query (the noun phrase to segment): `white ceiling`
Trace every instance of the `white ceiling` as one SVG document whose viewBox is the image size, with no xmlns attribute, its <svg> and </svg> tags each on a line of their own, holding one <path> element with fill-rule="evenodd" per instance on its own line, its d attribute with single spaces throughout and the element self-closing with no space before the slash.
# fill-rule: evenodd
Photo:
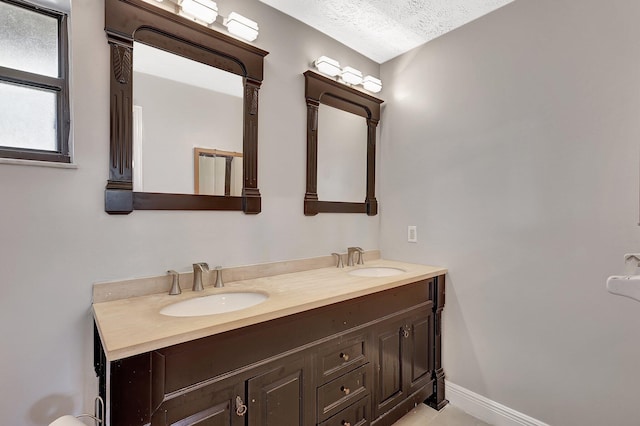
<svg viewBox="0 0 640 426">
<path fill-rule="evenodd" d="M 379 63 L 383 63 L 424 43 L 465 24 L 509 3 L 514 0 L 259 0 L 305 23 Z M 330 52 L 325 53 L 331 57 Z"/>
</svg>

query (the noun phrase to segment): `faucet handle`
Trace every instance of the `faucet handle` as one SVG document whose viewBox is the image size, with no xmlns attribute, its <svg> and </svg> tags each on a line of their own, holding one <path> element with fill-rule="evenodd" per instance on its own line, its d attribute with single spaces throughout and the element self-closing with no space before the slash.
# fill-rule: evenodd
<svg viewBox="0 0 640 426">
<path fill-rule="evenodd" d="M 363 249 L 359 247 L 355 247 L 355 249 L 358 254 L 358 259 L 357 264 L 360 265 L 364 265 L 364 251 Z"/>
<path fill-rule="evenodd" d="M 224 287 L 224 284 L 222 278 L 222 266 L 217 266 L 215 267 L 216 275 L 216 280 L 214 286 L 215 287 L 220 288 Z"/>
<path fill-rule="evenodd" d="M 331 254 L 334 256 L 336 256 L 337 260 L 336 268 L 344 268 L 344 264 L 342 259 L 342 255 L 334 252 L 334 253 Z"/>
<path fill-rule="evenodd" d="M 169 295 L 177 295 L 181 294 L 181 289 L 179 283 L 179 273 L 174 270 L 170 270 L 167 272 L 172 278 L 172 285 L 170 290 Z"/>
</svg>

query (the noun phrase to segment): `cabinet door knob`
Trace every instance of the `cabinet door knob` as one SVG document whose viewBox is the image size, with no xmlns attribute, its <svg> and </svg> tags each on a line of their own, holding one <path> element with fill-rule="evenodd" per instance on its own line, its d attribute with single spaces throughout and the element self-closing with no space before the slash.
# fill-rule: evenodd
<svg viewBox="0 0 640 426">
<path fill-rule="evenodd" d="M 350 389 L 344 386 L 341 386 L 340 390 L 346 395 L 349 395 L 350 391 Z"/>
<path fill-rule="evenodd" d="M 341 423 L 342 426 L 351 426 L 351 423 L 344 420 Z"/>
<path fill-rule="evenodd" d="M 404 327 L 403 328 L 403 335 L 406 339 L 407 338 L 410 336 L 410 332 L 411 328 L 410 326 L 406 326 Z"/>
<path fill-rule="evenodd" d="M 344 361 L 348 361 L 349 359 L 349 355 L 346 353 L 340 353 L 340 358 L 344 360 Z"/>
<path fill-rule="evenodd" d="M 243 402 L 239 395 L 236 398 L 236 415 L 239 416 L 244 416 L 244 415 L 247 411 L 247 407 Z"/>
</svg>

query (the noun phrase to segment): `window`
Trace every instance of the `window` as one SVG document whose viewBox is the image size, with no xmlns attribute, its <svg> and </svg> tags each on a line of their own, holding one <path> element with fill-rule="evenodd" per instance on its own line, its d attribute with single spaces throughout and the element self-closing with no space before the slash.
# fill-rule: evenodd
<svg viewBox="0 0 640 426">
<path fill-rule="evenodd" d="M 0 157 L 8 158 L 69 163 L 69 121 L 67 16 L 62 13 L 46 9 L 18 0 L 0 0 Z"/>
</svg>

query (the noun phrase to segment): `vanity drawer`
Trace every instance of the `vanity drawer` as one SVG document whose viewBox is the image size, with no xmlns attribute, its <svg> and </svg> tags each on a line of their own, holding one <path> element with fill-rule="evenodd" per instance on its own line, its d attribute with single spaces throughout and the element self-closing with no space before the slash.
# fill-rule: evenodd
<svg viewBox="0 0 640 426">
<path fill-rule="evenodd" d="M 318 421 L 323 421 L 336 414 L 354 402 L 370 394 L 372 373 L 371 372 L 371 364 L 368 363 L 324 385 L 317 388 Z"/>
<path fill-rule="evenodd" d="M 365 336 L 361 334 L 356 336 L 348 338 L 343 338 L 337 343 L 329 346 L 325 346 L 317 355 L 316 360 L 316 374 L 318 378 L 318 384 L 324 384 L 357 367 L 367 363 Z"/>
<path fill-rule="evenodd" d="M 370 425 L 371 417 L 371 407 L 370 396 L 368 396 L 341 411 L 329 419 L 319 424 L 319 426 L 366 426 Z"/>
</svg>

